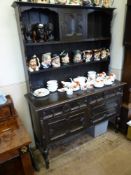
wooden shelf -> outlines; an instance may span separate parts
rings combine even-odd
[[[100,7],[90,6],[76,5],[66,5],[52,4],[44,4],[40,3],[26,2],[19,2],[15,1],[12,5],[12,7],[15,7],[20,5],[22,8],[22,6],[25,7],[23,6],[40,7],[41,8],[46,7],[50,7],[54,8],[52,7],[57,8],[71,8],[72,10],[72,7],[76,9],[88,9],[101,10],[105,11],[110,10],[108,11],[116,9],[111,7],[109,8]]]
[[[85,63],[84,62],[80,63],[71,63],[68,65],[63,65],[60,67],[56,68],[52,68],[42,69],[38,71],[33,72],[29,72],[30,75],[38,74],[41,73],[51,71],[63,69],[73,68],[74,67],[78,67],[83,65],[98,64],[105,63],[109,63],[110,61],[109,57],[107,60],[93,61]]]
[[[25,45],[28,46],[37,46],[48,45],[59,44],[72,43],[76,43],[76,39],[75,41],[71,40],[73,41],[54,41],[40,42],[32,43],[34,42],[28,42],[30,43],[25,42]],[[110,41],[111,40],[110,37],[100,37],[98,38],[90,38],[81,40],[77,40],[77,43],[84,42],[94,42],[97,41],[95,42],[100,41]]]

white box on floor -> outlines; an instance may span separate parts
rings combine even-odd
[[[91,136],[96,137],[105,133],[106,131],[107,133],[108,121],[108,120],[104,121],[103,121],[99,123],[94,125],[95,126],[91,126],[91,127],[87,129],[87,131]]]

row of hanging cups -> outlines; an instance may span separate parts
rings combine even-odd
[[[85,50],[84,51],[76,50],[72,51],[71,56],[69,56],[68,52],[64,51],[59,54],[51,54],[50,52],[42,54],[41,63],[40,60],[36,55],[34,55],[30,58],[27,61],[28,70],[31,72],[35,71],[39,71],[41,69],[46,69],[52,67],[56,68],[61,66],[62,65],[67,65],[71,63],[71,62],[76,63],[86,62],[97,61],[104,60],[108,58],[110,54],[110,53],[109,49],[108,49],[103,48],[103,49]],[[71,60],[72,57],[72,62]]]
[[[100,6],[107,8],[111,7],[113,4],[114,0],[43,0],[45,1],[41,0],[30,0],[28,1],[42,3],[47,4],[51,3],[52,4],[67,5],[80,5],[91,6],[95,6],[102,7]]]
[[[103,7],[108,8],[112,6],[114,2],[114,0],[84,0],[82,1],[87,1],[88,3],[88,1],[92,3],[94,4],[92,5],[99,7]]]

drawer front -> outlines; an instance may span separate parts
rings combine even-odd
[[[92,108],[92,114],[93,116],[97,114],[98,113],[100,113],[104,111],[105,109],[105,104],[103,103],[99,104],[98,106],[98,104],[95,106],[96,105],[92,106],[91,110]]]
[[[93,116],[90,120],[91,124],[95,124],[100,122],[108,118],[109,118],[106,112],[106,111],[99,113]]]
[[[117,92],[117,90],[115,89],[110,89],[104,92],[104,98],[107,99],[114,97],[118,94],[116,94]]]
[[[116,116],[120,115],[121,101],[121,97],[117,96],[114,97],[110,98],[109,98],[105,101],[105,105],[106,109],[108,115],[112,117],[112,116]]]
[[[87,99],[85,98],[84,98],[70,102],[57,106],[53,108],[52,108],[42,111],[44,120],[46,120],[52,118],[56,118],[60,116],[62,116],[66,114],[72,112],[70,113],[86,108],[87,106]]]
[[[86,108],[82,107],[84,108],[76,110],[75,111],[71,111],[67,113],[53,117],[51,117],[47,119],[44,118],[41,123],[43,127],[43,130],[46,130],[46,135],[45,135],[47,143],[48,142],[50,142],[61,139],[62,138],[75,132],[77,132],[83,129],[88,125],[89,121],[89,112],[87,106]]]
[[[104,96],[106,100],[107,99],[112,98],[117,96],[118,97],[122,97],[123,95],[123,88],[122,87],[118,87],[118,88],[108,90],[104,92]]]
[[[109,94],[105,91],[104,96],[105,96],[104,100],[98,102],[93,104],[90,104],[91,110],[91,122],[93,123],[97,123],[108,118],[114,118],[115,121],[116,119],[116,117],[120,115],[121,98],[120,93],[122,93],[118,91],[118,92],[115,90],[111,90]]]
[[[98,106],[104,103],[104,93],[101,93],[91,96],[89,100],[88,101],[91,108],[95,106]]]

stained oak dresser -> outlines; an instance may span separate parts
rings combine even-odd
[[[26,2],[14,2],[12,6],[14,7],[15,11],[21,48],[26,81],[27,83],[27,93],[25,96],[28,101],[36,144],[44,156],[46,167],[49,168],[49,162],[48,155],[50,146],[57,142],[68,138],[82,131],[87,129],[87,128],[105,120],[109,119],[112,124],[117,128],[119,128],[119,118],[124,84],[116,80],[114,84],[110,86],[106,86],[102,88],[95,88],[91,90],[81,91],[74,92],[72,96],[68,96],[64,93],[57,92],[51,93],[47,96],[40,98],[34,97],[33,93],[35,89],[46,87],[46,82],[49,80],[57,79],[59,83],[63,80],[68,82],[70,78],[74,78],[78,76],[87,76],[87,71],[93,70],[98,73],[103,72],[109,73],[110,56],[104,60],[85,62],[77,63],[73,63],[72,58],[72,52],[75,50],[93,50],[103,48],[110,48],[111,38],[111,22],[115,8],[108,8],[85,6],[46,4]],[[41,62],[42,54],[47,53],[55,53],[59,54],[63,51],[68,52],[71,59],[70,64],[66,65],[61,65],[60,67],[56,68],[51,67],[47,69],[42,69],[38,71],[30,72],[27,65],[27,60],[36,54]],[[32,26],[38,24],[47,25],[45,24],[51,23],[54,28],[53,33],[53,40],[34,41],[34,34],[31,30]]]

